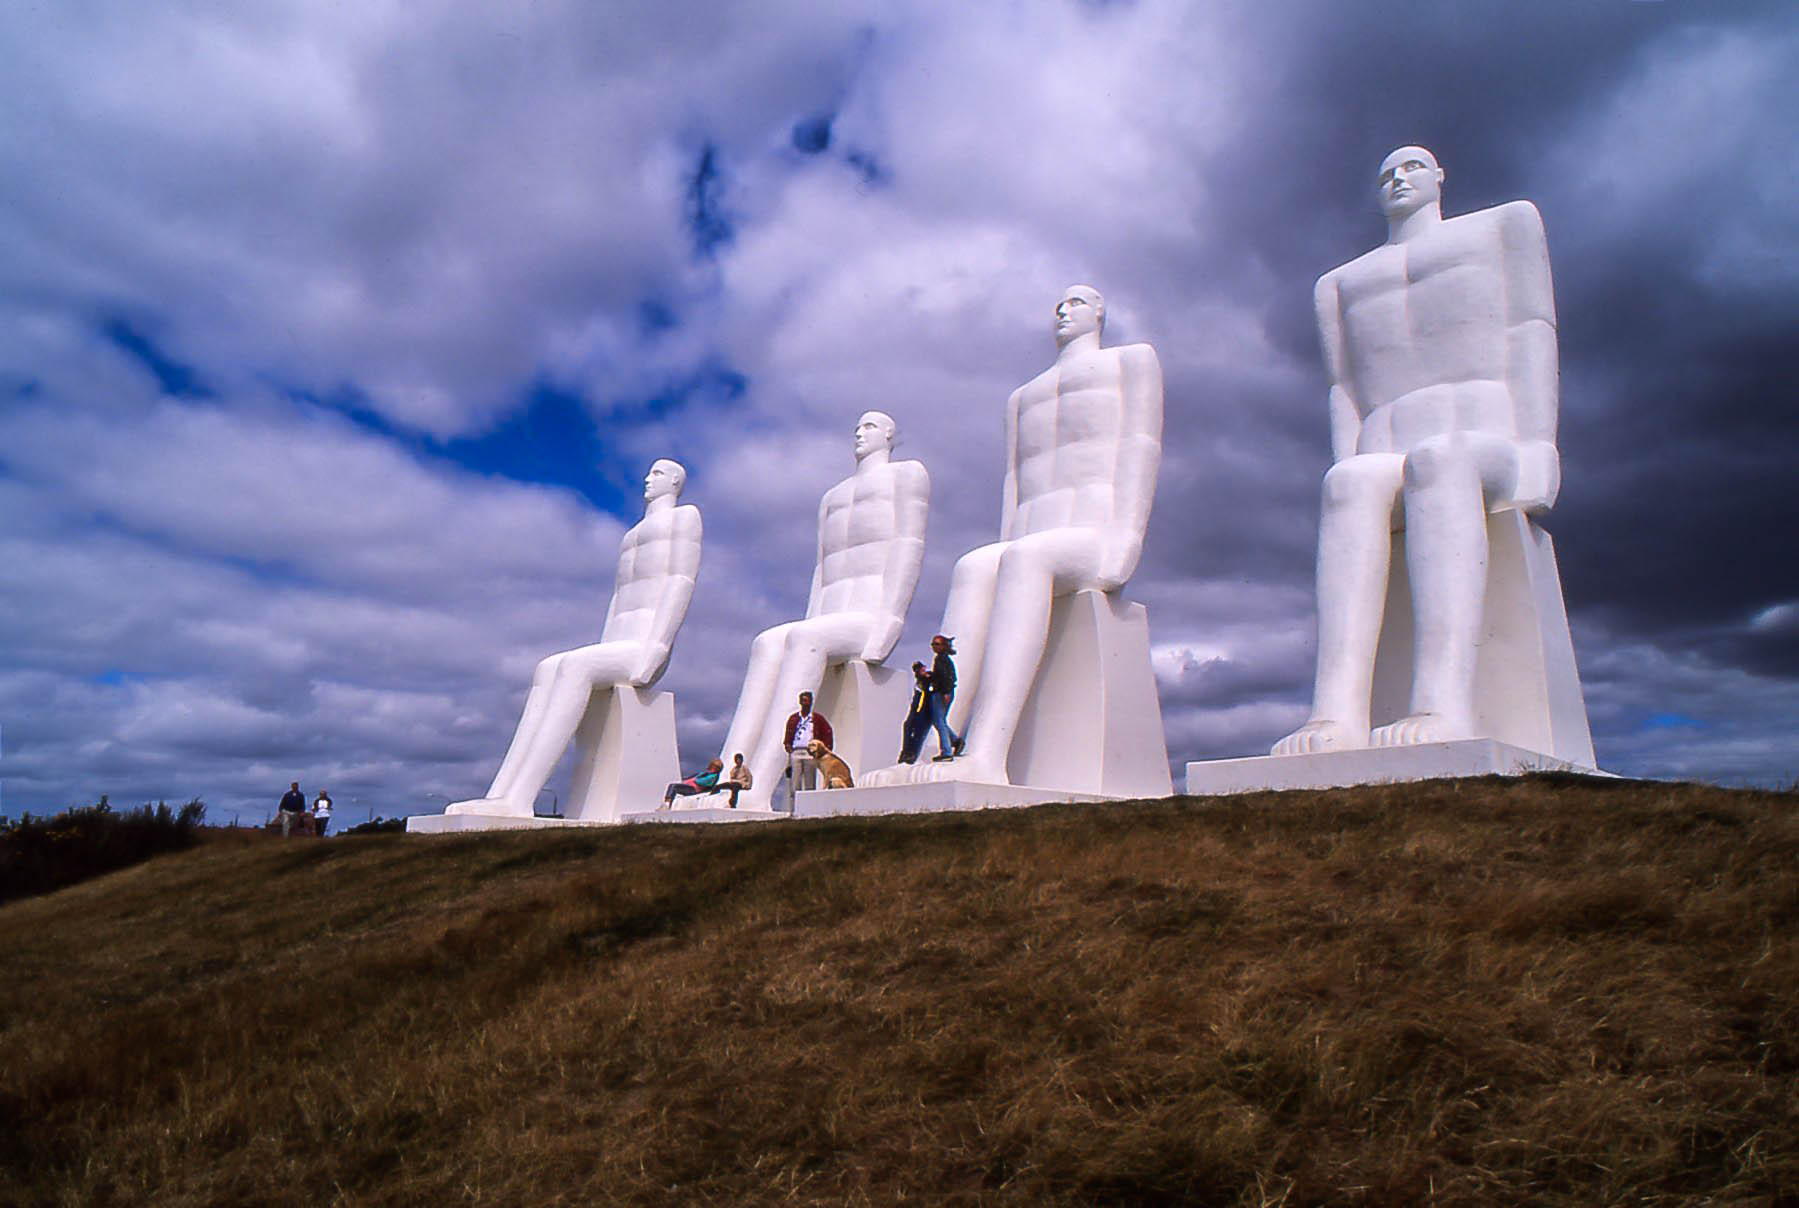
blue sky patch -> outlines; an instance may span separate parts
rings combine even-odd
[[[707,143],[701,151],[694,172],[689,181],[686,200],[687,221],[696,252],[705,257],[711,257],[719,247],[729,244],[734,236],[734,228],[725,210],[722,195],[724,186],[720,153],[714,145]]]
[[[104,322],[100,330],[107,340],[130,356],[154,375],[163,393],[171,396],[189,398],[211,398],[214,392],[203,381],[195,368],[174,359],[144,333],[122,318],[115,317]]]
[[[1699,719],[1676,713],[1655,713],[1645,719],[1640,728],[1644,732],[1659,730],[1688,728],[1701,729],[1709,728],[1709,724]]]
[[[791,134],[792,145],[801,152],[807,154],[819,154],[828,149],[831,143],[833,115],[823,115],[804,119],[794,124]]]

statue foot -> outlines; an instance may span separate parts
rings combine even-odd
[[[466,800],[452,803],[445,808],[445,815],[528,816],[528,811],[523,815],[508,802],[500,798],[483,798]]]
[[[1306,754],[1337,750],[1358,749],[1370,746],[1368,730],[1330,719],[1315,719],[1308,722],[1298,730],[1278,741],[1271,749],[1271,754],[1276,756]]]
[[[1411,715],[1387,725],[1376,728],[1371,734],[1371,745],[1377,747],[1391,747],[1455,741],[1472,737],[1472,726],[1454,719],[1444,714],[1426,712]]]
[[[968,782],[1005,785],[1010,783],[1003,764],[996,765],[976,758],[965,757],[944,762],[932,762],[919,768],[918,782]]]
[[[864,773],[858,782],[864,787],[878,787],[891,785],[912,783],[916,777],[917,767],[912,761],[902,761],[893,765]]]

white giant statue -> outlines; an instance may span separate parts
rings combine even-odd
[[[530,817],[537,796],[582,723],[596,690],[612,687],[648,690],[662,677],[693,594],[701,557],[702,523],[697,507],[676,504],[687,475],[683,466],[667,459],[654,462],[644,481],[645,515],[622,538],[614,592],[599,643],[548,656],[537,665],[528,698],[511,744],[486,797],[449,805],[446,814]],[[586,767],[576,772],[577,796],[594,771]],[[612,756],[629,760],[635,752],[623,749]],[[672,705],[668,711],[669,741],[672,745]],[[584,763],[591,764],[593,752],[584,752]]]
[[[1443,171],[1429,150],[1407,145],[1386,157],[1377,177],[1378,200],[1389,226],[1387,243],[1321,276],[1315,290],[1316,314],[1331,385],[1328,402],[1335,463],[1325,476],[1317,564],[1319,643],[1312,719],[1272,748],[1276,755],[1442,742],[1494,735],[1503,714],[1556,713],[1563,738],[1521,738],[1538,751],[1566,745],[1570,759],[1592,762],[1549,538],[1524,517],[1548,511],[1559,490],[1557,333],[1543,221],[1533,205],[1521,200],[1445,220],[1439,207]],[[1477,701],[1477,671],[1491,663],[1517,663],[1511,644],[1551,664],[1547,706],[1541,684],[1499,692],[1490,705]],[[1534,618],[1498,634],[1496,614],[1510,611]],[[1491,603],[1500,576],[1518,605]],[[1493,522],[1494,585],[1489,584],[1489,514]],[[1383,695],[1397,698],[1385,723],[1378,702]]]
[[[1054,364],[1010,395],[1005,414],[1007,456],[999,541],[964,554],[954,569],[941,630],[959,644],[958,688],[949,713],[950,728],[961,737],[961,758],[879,769],[863,782],[872,785],[953,780],[1008,785],[1008,757],[1024,717],[1051,635],[1052,608],[1064,598],[1083,591],[1114,593],[1130,578],[1141,554],[1160,464],[1164,392],[1159,359],[1149,344],[1101,348],[1105,303],[1096,288],[1069,286],[1056,306],[1053,329],[1058,351]],[[1156,747],[1163,738],[1144,644],[1141,662],[1149,697],[1131,723],[1140,731],[1153,727]],[[1070,737],[1078,747],[1105,746],[1108,736],[1089,730]],[[1149,770],[1167,784],[1165,748]],[[1099,684],[1074,685],[1075,693],[1100,694]],[[1140,606],[1134,607],[1145,644],[1147,631]]]
[[[826,491],[818,511],[817,558],[804,619],[768,628],[753,639],[748,669],[722,751],[725,760],[746,752],[754,786],[741,795],[740,808],[765,810],[789,762],[783,746],[785,718],[800,694],[818,690],[828,666],[853,661],[880,665],[898,641],[921,569],[930,495],[930,478],[920,461],[891,461],[890,453],[897,434],[895,421],[885,413],[870,410],[859,418],[854,431],[855,471]]]

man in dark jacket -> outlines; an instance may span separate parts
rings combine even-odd
[[[292,782],[290,789],[281,799],[278,810],[283,839],[291,836],[293,828],[306,811],[306,799],[297,782]]]

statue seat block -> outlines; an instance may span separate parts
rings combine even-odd
[[[618,822],[623,814],[654,807],[668,784],[681,779],[676,745],[674,694],[654,689],[620,685],[595,687],[574,738],[575,764],[569,793],[563,812],[568,819],[590,822]]]
[[[1594,768],[1595,757],[1565,609],[1553,543],[1547,531],[1515,507],[1488,515],[1488,568],[1475,679],[1476,735],[1547,755],[1579,767]],[[1395,533],[1387,598],[1374,671],[1371,722],[1376,728],[1408,713],[1412,678],[1413,619],[1403,533]]]
[[[1158,693],[1151,662],[1147,612],[1142,605],[1125,601],[1120,594],[1086,590],[1058,598],[1052,606],[1047,645],[1008,757],[1007,774],[1011,783],[1106,797],[1162,797],[1173,793]]]
[[[852,777],[860,778],[866,771],[891,764],[900,748],[904,721],[910,703],[913,681],[910,672],[856,659],[828,665],[820,682],[813,707],[831,723],[835,754],[849,765]]]

